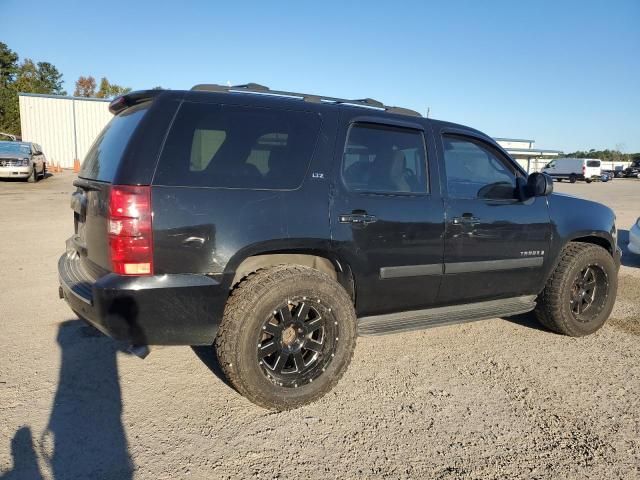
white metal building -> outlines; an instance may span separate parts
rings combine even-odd
[[[22,135],[22,140],[40,144],[49,164],[56,163],[65,168],[72,168],[76,158],[82,161],[93,142],[112,116],[108,109],[109,100],[90,98],[50,95],[19,93],[20,116]]]
[[[563,151],[534,148],[535,141],[526,139],[494,138],[494,140],[508,152],[513,158],[517,160],[520,164],[527,172],[540,171],[548,162],[562,154]]]

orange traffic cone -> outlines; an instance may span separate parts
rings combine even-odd
[[[74,165],[73,169],[74,173],[79,173],[80,169],[80,164],[79,159],[75,159],[74,161]]]

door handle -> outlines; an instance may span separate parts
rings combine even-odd
[[[480,223],[480,219],[477,217],[470,214],[463,214],[462,216],[458,217],[453,217],[451,223],[455,225],[470,224],[475,224]]]
[[[341,214],[339,217],[339,223],[346,223],[359,224],[366,225],[377,221],[377,217],[372,215],[364,214]]]

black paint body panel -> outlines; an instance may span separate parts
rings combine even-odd
[[[106,231],[109,184],[79,179],[79,195],[72,202],[75,214],[87,218],[83,240],[77,233],[69,240],[68,249],[78,254],[87,278],[92,297],[89,304],[78,297],[60,276],[65,296],[72,309],[110,335],[133,344],[212,344],[237,267],[248,257],[267,253],[305,253],[325,257],[353,279],[357,315],[366,316],[539,294],[566,243],[576,239],[596,239],[618,259],[613,212],[603,205],[560,195],[502,202],[453,200],[447,197],[440,133],[447,130],[478,139],[507,155],[492,139],[475,130],[445,122],[344,105],[333,105],[272,96],[231,93],[168,91],[158,95],[127,146],[114,184],[152,185],[153,228],[155,276],[147,277],[123,277],[110,273]],[[182,100],[212,104],[244,105],[313,112],[321,116],[322,126],[310,166],[301,186],[294,190],[259,190],[159,185],[153,179],[166,135]],[[429,194],[381,195],[348,192],[339,175],[347,129],[355,121],[379,122],[423,131],[427,151],[430,185]],[[340,223],[338,216],[363,211],[376,217],[376,223],[361,225]],[[472,212],[480,221],[471,227],[450,225],[450,218]]]

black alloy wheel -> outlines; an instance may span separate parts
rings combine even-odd
[[[601,311],[607,301],[608,291],[608,280],[607,275],[603,268],[598,265],[589,265],[578,273],[572,285],[570,298],[571,310],[577,321],[584,322],[589,322]]]
[[[257,347],[257,361],[263,373],[271,382],[282,387],[293,388],[312,382],[325,371],[335,353],[336,344],[339,340],[338,323],[329,307],[322,305],[319,299],[305,297],[284,300],[263,322]]]

